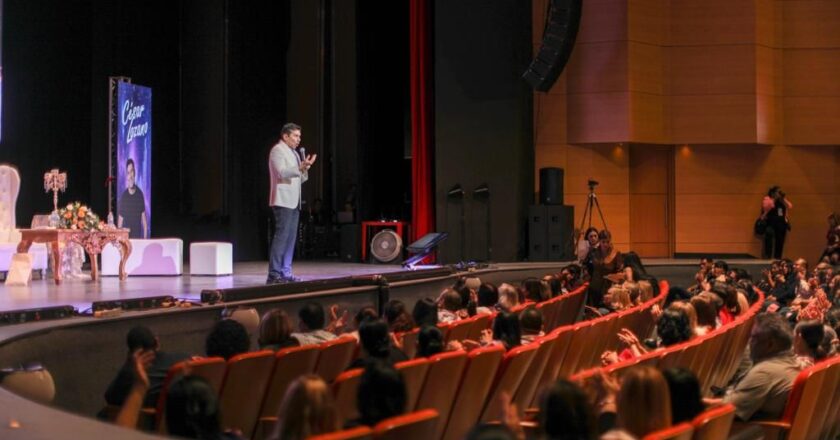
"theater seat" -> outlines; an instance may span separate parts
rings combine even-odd
[[[436,410],[430,409],[426,409],[412,413],[398,416],[383,420],[376,425],[373,429],[373,434],[375,439],[388,440],[424,440],[429,439],[429,433],[433,431],[438,418],[438,414]]]
[[[402,343],[402,350],[406,355],[409,359],[413,359],[416,355],[417,348],[417,344],[419,333],[420,328],[416,328],[412,330],[401,334],[399,337]]]
[[[407,394],[406,409],[410,411],[416,406],[430,365],[428,359],[422,358],[396,363],[394,366],[402,375],[405,382]]]
[[[692,438],[694,427],[689,423],[683,423],[649,434],[643,437],[643,440],[691,440]]]
[[[357,406],[357,392],[364,369],[359,368],[342,372],[336,379],[332,386],[332,390],[336,407],[340,420],[352,420],[358,418],[359,414]]]
[[[364,440],[371,439],[373,434],[373,430],[366,426],[360,426],[360,427],[324,434],[308,437],[307,440]]]
[[[260,421],[264,418],[274,418],[277,414],[286,391],[291,382],[302,375],[314,373],[320,351],[318,346],[304,346],[302,347],[293,347],[280,350],[275,355],[273,372],[264,396],[260,411]],[[254,431],[265,431],[258,428]]]
[[[320,354],[315,372],[327,382],[331,382],[348,367],[355,355],[358,344],[355,338],[351,336],[343,336],[320,344]]]
[[[467,366],[460,385],[458,389],[452,409],[447,421],[443,439],[450,440],[461,440],[478,420],[496,375],[505,353],[504,347],[497,345],[488,347],[477,349],[469,353]],[[440,423],[444,423],[445,414]]]
[[[696,416],[692,422],[694,429],[693,440],[714,440],[726,438],[728,437],[735,415],[735,407],[731,404],[726,404],[708,410]]]
[[[440,439],[446,426],[446,420],[456,399],[456,394],[468,361],[467,353],[463,351],[452,351],[438,354],[428,358],[429,368],[416,407],[411,410],[432,409],[437,410],[440,416],[437,425],[430,438]]]
[[[514,348],[507,352],[497,374],[497,377],[492,391],[487,399],[485,399],[485,407],[482,413],[481,420],[487,422],[498,419],[499,414],[495,404],[504,392],[509,396],[515,396],[524,377],[537,352],[538,345],[533,343],[527,345]]]
[[[224,359],[220,357],[210,357],[184,361],[177,363],[170,368],[164,380],[159,398],[157,404],[157,416],[158,432],[166,432],[165,419],[165,404],[168,391],[173,382],[183,376],[187,370],[190,375],[201,377],[209,383],[218,396],[225,374],[227,365]]]
[[[222,428],[227,429],[236,429],[245,433],[253,432],[258,420],[262,401],[273,370],[275,359],[274,352],[268,350],[241,354],[228,359],[227,369],[219,397],[219,405],[222,417]]]
[[[513,402],[516,404],[521,416],[526,408],[530,407],[532,402],[537,394],[541,379],[557,340],[556,334],[550,334],[538,339],[535,343],[539,345],[537,351],[526,372],[513,398]]]

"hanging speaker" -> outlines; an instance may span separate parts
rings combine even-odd
[[[551,88],[561,74],[571,55],[579,28],[582,10],[582,0],[550,0],[543,35],[542,44],[535,58],[522,77],[527,82],[537,91],[546,92]]]
[[[395,261],[401,256],[403,246],[402,239],[394,230],[386,229],[378,232],[371,241],[370,248],[371,256],[377,261],[381,263],[389,263]]]
[[[539,181],[540,203],[546,205],[563,205],[564,200],[563,198],[564,192],[563,188],[564,176],[564,170],[560,168],[541,168],[539,171]]]

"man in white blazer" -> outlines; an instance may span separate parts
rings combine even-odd
[[[315,162],[317,155],[308,155],[302,158],[296,150],[301,140],[301,127],[293,123],[287,123],[281,128],[281,141],[272,148],[269,157],[270,182],[271,182],[269,203],[273,211],[275,220],[275,230],[271,247],[267,283],[272,284],[301,280],[292,275],[291,265],[293,258],[301,205],[301,186],[308,178],[308,170]]]

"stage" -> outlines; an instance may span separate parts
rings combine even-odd
[[[229,276],[190,276],[188,265],[184,265],[184,274],[180,276],[134,276],[122,281],[116,276],[106,276],[97,281],[91,281],[87,273],[84,279],[64,279],[60,285],[56,285],[48,275],[41,279],[33,279],[28,286],[8,286],[0,283],[0,312],[70,305],[80,312],[88,311],[94,301],[120,301],[142,298],[169,296],[179,299],[198,302],[203,290],[223,290],[264,286],[269,263],[264,262],[244,262],[234,264],[234,274]],[[301,261],[294,264],[295,275],[301,278],[303,282],[373,275],[384,275],[407,271],[400,265],[351,263],[332,261]],[[649,272],[661,279],[667,279],[674,285],[685,287],[693,283],[697,261],[686,259],[644,259]],[[744,267],[755,277],[769,264],[769,260],[727,260],[731,267]],[[502,263],[492,266],[519,267],[554,265],[560,267],[569,263]],[[422,269],[437,268],[442,266],[423,266]]]
[[[49,275],[39,280],[35,274],[29,286],[8,286],[0,283],[0,312],[67,305],[74,306],[80,313],[88,309],[94,301],[116,301],[149,297],[168,296],[191,301],[199,301],[202,290],[264,286],[268,270],[268,262],[244,262],[234,264],[234,274],[227,276],[190,276],[188,265],[184,265],[184,274],[180,276],[134,276],[122,281],[117,276],[103,276],[97,281],[91,281],[88,272],[80,279],[65,279],[57,286]],[[400,265],[370,264],[355,263],[302,261],[294,264],[295,275],[306,281],[392,273],[406,270]]]

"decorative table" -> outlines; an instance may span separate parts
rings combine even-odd
[[[122,280],[126,279],[125,264],[133,248],[129,240],[129,229],[108,229],[88,231],[68,229],[20,229],[21,239],[17,249],[18,253],[27,253],[32,243],[47,243],[52,250],[54,280],[56,284],[60,284],[62,279],[61,270],[61,247],[68,243],[77,243],[85,250],[91,260],[91,280],[98,280],[98,271],[97,256],[101,253],[104,246],[109,243],[114,244],[121,253],[121,257],[119,269],[119,278]]]

